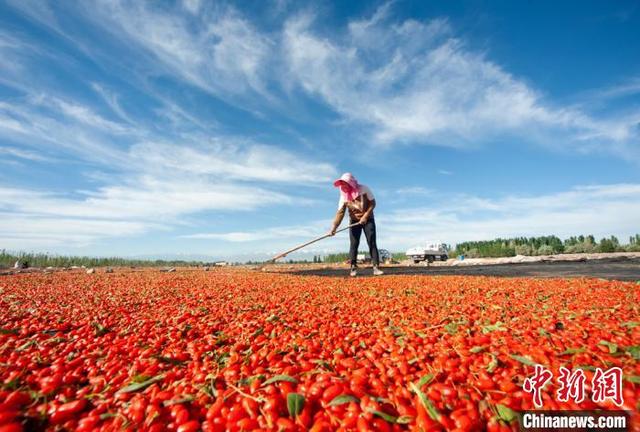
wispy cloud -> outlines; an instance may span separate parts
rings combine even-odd
[[[167,72],[200,88],[218,95],[238,94],[251,90],[266,96],[267,65],[273,52],[273,41],[255,27],[232,8],[216,8],[200,15],[195,20],[175,11],[147,3],[124,1],[102,2],[86,11],[87,17],[117,38],[152,55],[152,59]],[[183,2],[183,7],[193,14],[203,6],[198,1]]]
[[[161,142],[145,142],[134,145],[131,149],[130,156],[144,165],[158,171],[173,170],[200,175],[215,175],[227,180],[261,181],[297,184],[328,182],[336,175],[335,167],[327,163],[320,163],[307,160],[295,154],[277,147],[257,144],[228,137],[228,138],[202,138],[203,142],[198,144],[178,145]]]
[[[614,233],[624,237],[637,232],[640,218],[640,184],[614,184],[577,187],[563,192],[534,196],[510,196],[502,198],[488,198],[464,195],[456,195],[434,200],[432,206],[416,208],[405,208],[376,216],[381,247],[401,250],[419,241],[439,239],[448,243],[454,243],[467,240],[485,240],[500,237],[512,237],[554,234],[564,238],[579,234],[593,234],[597,236],[608,236]]]
[[[7,102],[0,102],[0,138],[15,145],[0,147],[0,152],[10,157],[53,163],[52,157],[77,160],[89,169],[88,175],[99,185],[89,187],[82,181],[76,187],[64,192],[0,186],[0,210],[3,222],[3,247],[81,246],[103,239],[141,234],[160,229],[170,230],[185,223],[185,219],[193,215],[221,211],[245,212],[272,205],[307,204],[311,201],[300,194],[301,187],[332,179],[337,171],[331,164],[320,162],[273,145],[265,145],[243,137],[207,133],[202,128],[198,133],[186,134],[168,129],[168,134],[161,135],[147,128],[126,113],[118,113],[117,98],[100,87],[95,87],[121,122],[108,119],[82,103],[69,97],[62,98],[38,90]],[[292,192],[284,193],[276,190],[284,184],[296,185]],[[16,220],[20,220],[20,228],[15,227]]]
[[[329,221],[325,221],[320,227],[317,223],[303,226],[283,227],[277,227],[260,230],[227,232],[221,233],[199,233],[181,236],[183,238],[206,240],[218,240],[237,243],[254,242],[279,239],[280,240],[305,238],[309,239],[320,236],[322,227],[328,232]]]
[[[4,155],[6,157],[10,157],[32,161],[39,162],[52,161],[52,159],[41,154],[36,152],[12,147],[8,147],[0,146],[0,155]]]
[[[94,82],[91,86],[102,98],[104,101],[119,118],[124,121],[131,124],[135,122],[125,111],[122,107],[120,102],[119,97],[115,92],[109,90],[102,85]]]
[[[592,114],[588,105],[562,105],[523,78],[515,76],[491,59],[489,54],[472,50],[448,19],[438,18],[425,21],[394,18],[394,2],[385,3],[369,17],[352,19],[343,29],[324,34],[312,13],[300,13],[285,18],[281,28],[266,30],[232,6],[189,1],[174,5],[117,0],[97,2],[89,7],[79,7],[69,12],[111,36],[132,54],[119,62],[139,73],[155,76],[164,74],[208,92],[257,115],[273,109],[282,114],[297,91],[322,101],[342,117],[344,127],[369,142],[384,146],[407,142],[450,147],[478,147],[501,138],[520,143],[535,143],[556,151],[579,152],[605,152],[639,162],[640,110]],[[53,8],[37,7],[29,14],[35,19],[61,31]],[[604,99],[637,92],[637,82],[632,81],[599,95]],[[67,32],[66,36],[84,47],[85,42]]]
[[[573,107],[556,106],[540,92],[487,58],[484,54],[472,51],[463,40],[455,37],[455,31],[446,20],[436,19],[428,22],[392,21],[387,15],[389,7],[385,5],[369,20],[351,22],[346,36],[330,38],[317,34],[313,16],[306,14],[289,19],[285,25],[284,40],[290,78],[306,91],[320,97],[331,107],[353,122],[372,126],[374,139],[379,143],[415,142],[454,147],[474,146],[498,136],[515,136],[521,140],[556,147],[561,139],[566,147],[581,150],[613,151],[623,156],[638,159],[637,144],[639,138],[636,126],[640,116],[638,112],[622,117],[596,118]]]
[[[640,76],[635,78],[631,79],[626,82],[603,89],[595,92],[594,96],[601,98],[619,98],[639,94],[640,92]]]
[[[89,107],[70,101],[55,97],[48,96],[43,94],[30,97],[32,105],[40,105],[59,112],[68,119],[74,120],[87,126],[94,128],[103,130],[109,133],[121,134],[126,133],[133,133],[133,130],[124,125],[107,119],[96,113]]]
[[[432,190],[421,186],[412,186],[408,187],[398,188],[395,192],[396,195],[405,196],[414,195],[420,195],[424,196],[432,194],[433,192]]]
[[[83,219],[56,217],[46,217],[30,214],[20,214],[12,213],[1,213],[0,236],[2,240],[2,247],[17,250],[45,250],[50,247],[55,249],[61,246],[81,247],[90,245],[101,239],[138,235],[143,233],[150,228],[148,224],[140,221],[132,221],[97,219]],[[155,229],[164,229],[160,224],[156,224]]]

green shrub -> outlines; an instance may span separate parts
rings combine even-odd
[[[532,246],[525,244],[521,245],[519,245],[515,246],[515,251],[516,255],[532,256],[534,251]]]
[[[541,245],[536,252],[537,255],[551,255],[555,252],[552,246],[548,245]]]
[[[616,244],[610,239],[607,239],[603,238],[598,246],[598,251],[601,252],[606,253],[615,252],[616,248]]]
[[[565,247],[565,253],[592,253],[597,252],[597,246],[590,242],[584,241]]]
[[[465,257],[470,258],[480,258],[480,254],[478,250],[479,249],[473,248],[466,251],[464,253]]]
[[[640,243],[633,242],[635,243],[631,244],[630,244],[625,247],[625,251],[630,252],[640,252]]]

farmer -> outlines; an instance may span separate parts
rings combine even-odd
[[[350,228],[350,251],[349,255],[351,265],[350,276],[357,276],[357,255],[361,234],[363,230],[368,244],[373,267],[373,275],[381,275],[384,273],[378,268],[379,262],[379,257],[376,240],[376,229],[373,211],[376,205],[376,201],[370,188],[365,185],[358,183],[354,176],[350,173],[344,173],[341,177],[334,182],[334,186],[340,188],[340,197],[337,211],[330,234],[334,235],[338,227],[341,224],[347,208],[349,210],[350,224],[359,224]]]

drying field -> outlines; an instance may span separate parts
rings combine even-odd
[[[582,402],[558,402],[556,380],[551,380],[541,391],[545,409],[617,409],[613,401],[593,402],[592,380],[597,369],[622,368],[622,409],[637,413],[640,401],[640,284],[592,279],[502,279],[493,277],[404,275],[354,279],[292,275],[228,269],[211,271],[81,273],[23,274],[0,276],[0,431],[35,430],[175,430],[179,431],[302,430],[459,430],[517,430],[517,411],[533,408],[533,396],[522,388],[525,380],[533,375],[535,363],[543,365],[558,377],[560,367],[584,370],[586,396]]]

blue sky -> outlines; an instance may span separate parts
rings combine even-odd
[[[374,190],[380,247],[399,251],[426,239],[453,242],[519,235],[615,234],[624,239],[640,229],[640,5],[636,1],[574,2],[296,2],[289,1],[217,2],[186,0],[179,2],[53,2],[0,0],[0,248],[70,254],[137,256],[200,255],[235,258],[274,253],[327,231],[339,198],[331,180],[348,170]],[[306,250],[309,254],[347,249],[347,236],[338,236]]]

